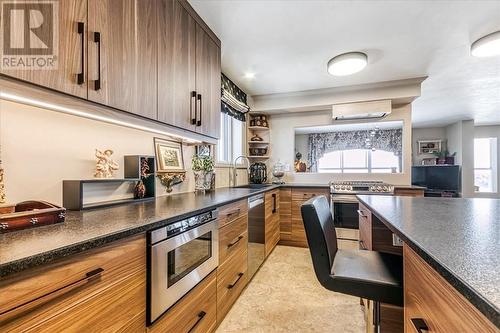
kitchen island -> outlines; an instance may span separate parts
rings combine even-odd
[[[405,328],[408,320],[407,307],[415,307],[411,299],[416,293],[410,290],[407,296],[407,289],[411,287],[418,278],[419,272],[406,269],[411,263],[407,255],[414,254],[433,270],[438,279],[443,279],[472,308],[478,311],[477,316],[484,316],[493,330],[500,328],[500,244],[500,200],[490,199],[419,198],[372,195],[358,195],[360,202],[366,207],[395,234],[404,241],[405,271]],[[431,289],[438,289],[440,285],[437,281],[429,290],[423,290],[423,294],[431,295]],[[449,299],[442,304],[437,302],[433,305],[437,311],[438,304],[442,306],[441,310],[446,310]],[[430,329],[439,325],[431,320],[427,320]],[[408,276],[412,271],[416,276]],[[426,305],[416,304],[421,308]],[[478,331],[483,331],[477,326]]]

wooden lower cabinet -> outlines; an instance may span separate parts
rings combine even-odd
[[[0,332],[143,332],[145,328],[146,292],[146,250],[145,237],[143,236],[116,242],[103,248],[95,249],[49,265],[24,272],[18,275],[0,280]]]
[[[423,321],[428,328],[428,332],[498,332],[497,328],[481,313],[459,293],[417,254],[405,244],[404,249],[404,327],[405,333],[412,333],[417,332],[414,322],[419,319]]]
[[[291,229],[292,231],[291,220],[292,215],[291,208],[291,188],[281,188],[279,191],[279,203],[280,209],[279,213],[280,235],[280,245],[287,241],[291,240]]]
[[[274,190],[272,191],[266,192],[265,197],[265,256],[267,257],[272,251],[280,240],[280,200],[279,196],[280,194],[279,190]]]
[[[281,189],[284,191],[280,193],[280,244],[284,245],[302,247],[308,247],[307,241],[300,208],[303,203],[313,197],[320,195],[325,195],[329,200],[329,189],[325,188],[292,188],[290,189]]]
[[[148,327],[147,331],[152,333],[157,332],[193,333],[197,332],[202,333],[208,333],[214,331],[217,325],[217,284],[216,271],[214,271],[203,280],[177,303],[164,315],[157,320],[152,326]]]
[[[247,272],[248,266],[247,249],[246,247],[242,247],[228,259],[224,262],[219,264],[217,271],[217,319],[220,324],[230,309],[241,293],[248,281],[248,276]]]
[[[246,249],[248,245],[248,215],[246,214],[241,216],[233,222],[219,229],[219,264],[224,263],[227,259],[233,255],[238,253],[244,248]]]

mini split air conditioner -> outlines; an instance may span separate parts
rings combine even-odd
[[[349,103],[332,105],[332,117],[334,121],[353,121],[374,120],[378,120],[386,117],[391,113],[392,105],[391,100],[379,100],[381,101],[376,101],[353,103]]]

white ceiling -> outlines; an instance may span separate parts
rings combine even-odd
[[[344,86],[424,76],[430,76],[422,85],[422,95],[414,104],[413,122],[415,126],[442,126],[461,119],[475,119],[477,124],[500,124],[500,58],[474,58],[469,55],[470,44],[480,37],[500,29],[500,0],[478,1],[391,1],[261,0],[189,0],[193,7],[222,40],[222,66],[224,73],[250,95],[257,95]],[[333,77],[326,72],[326,63],[332,56],[349,51],[363,51],[369,56],[369,65],[362,72],[346,77]],[[244,79],[244,72],[255,72],[255,79]]]

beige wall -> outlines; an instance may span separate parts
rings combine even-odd
[[[116,174],[116,178],[123,178],[123,155],[143,154],[154,155],[153,140],[154,134],[137,130],[78,117],[6,101],[0,99],[0,137],[1,155],[5,172],[5,183],[8,202],[17,202],[30,199],[43,200],[58,204],[62,204],[62,180],[81,179],[92,179],[95,164],[94,149],[114,149],[113,157],[119,162],[121,167]],[[93,193],[92,201],[130,197],[130,186],[109,186]],[[194,191],[194,177],[190,167],[194,147],[184,146],[184,161],[188,176],[185,182],[174,187],[174,193]],[[229,168],[217,168],[216,185],[220,187],[229,185]],[[165,190],[157,180],[157,196],[166,194]],[[239,183],[243,182],[245,177],[242,173],[243,178]]]
[[[393,108],[393,112],[388,117],[383,120],[387,121],[398,120],[403,120],[403,172],[399,174],[338,174],[302,173],[288,172],[285,177],[285,181],[289,182],[306,183],[327,183],[332,180],[381,180],[389,183],[401,185],[406,185],[411,183],[411,105],[407,104],[402,106]],[[279,160],[284,163],[289,164],[293,168],[295,127],[302,127],[332,124],[331,111],[320,111],[316,112],[311,111],[298,113],[272,115],[271,120],[271,129],[270,133],[272,158],[269,164],[271,166]]]
[[[432,154],[419,154],[418,149],[418,141],[425,140],[431,140],[438,139],[443,140],[442,145],[443,145],[442,149],[446,149],[446,131],[444,127],[435,127],[431,128],[414,128],[412,131],[412,161],[413,165],[421,165],[422,160],[425,158],[432,158],[436,156]]]

